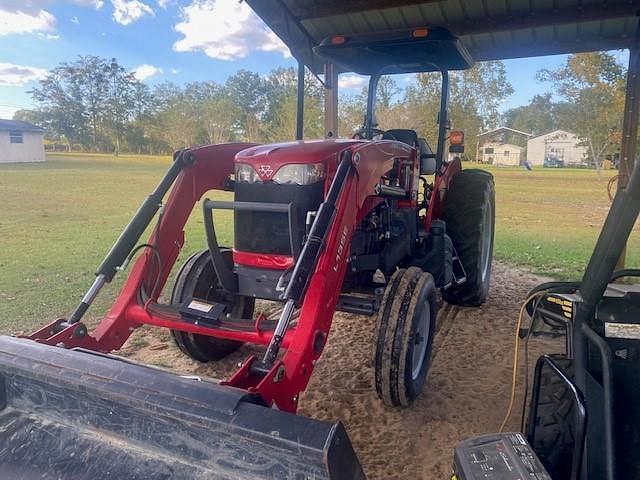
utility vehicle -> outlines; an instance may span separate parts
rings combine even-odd
[[[519,318],[519,340],[528,342],[531,337],[544,336],[564,338],[564,348],[541,356],[537,360],[530,392],[525,392],[529,410],[523,409],[522,425],[524,433],[515,432],[485,435],[463,441],[456,447],[454,469],[457,480],[534,478],[542,480],[593,480],[640,479],[640,464],[637,453],[640,449],[640,300],[639,269],[616,269],[640,211],[640,168],[636,164],[628,183],[616,195],[581,281],[543,283],[531,291],[523,307],[531,318],[529,327],[525,327]]]

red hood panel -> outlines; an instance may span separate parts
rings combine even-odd
[[[317,163],[336,158],[336,154],[350,147],[364,142],[360,140],[339,140],[322,140],[289,142],[254,146],[239,152],[235,158],[235,162],[251,164],[258,173],[263,181],[268,180],[285,164]]]

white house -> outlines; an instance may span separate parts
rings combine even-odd
[[[480,133],[478,137],[476,156],[476,162],[506,166],[518,166],[524,164],[526,157],[524,145],[528,138],[532,138],[532,134],[508,127],[502,126],[492,130]],[[515,144],[520,142],[522,146]]]
[[[482,145],[481,160],[482,163],[503,166],[520,166],[524,148],[516,145],[498,142],[487,142]]]
[[[45,161],[44,148],[44,132],[41,128],[26,122],[21,121],[0,119],[0,163],[35,162],[41,162]]]
[[[577,166],[582,165],[586,162],[589,155],[587,147],[580,145],[580,140],[575,134],[562,130],[558,130],[532,138],[527,142],[527,159],[533,165],[543,165],[546,158],[562,162],[566,166]]]

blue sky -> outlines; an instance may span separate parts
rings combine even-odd
[[[60,62],[72,60],[79,55],[97,55],[107,58],[116,57],[121,64],[137,74],[140,79],[152,85],[157,82],[172,81],[180,84],[198,80],[213,80],[221,82],[242,67],[265,74],[274,67],[295,65],[288,51],[243,2],[231,0],[0,0],[0,118],[10,118],[16,109],[33,107],[28,90],[51,68]],[[516,92],[503,104],[502,109],[525,104],[536,94],[548,91],[550,87],[535,81],[535,72],[541,68],[553,68],[563,63],[564,56],[547,57],[506,61],[507,75]],[[346,75],[341,86],[358,91],[363,80]]]

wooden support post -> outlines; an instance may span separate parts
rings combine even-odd
[[[332,64],[325,64],[325,73],[324,77],[325,85],[325,101],[324,122],[325,138],[336,138],[338,134],[338,77],[335,66]]]
[[[636,39],[630,51],[627,78],[622,133],[622,138],[618,176],[617,188],[622,189],[626,187],[631,173],[634,167],[637,148],[638,118],[640,99],[640,27],[636,28]],[[625,267],[626,251],[625,247],[620,257],[615,269],[621,269]]]

